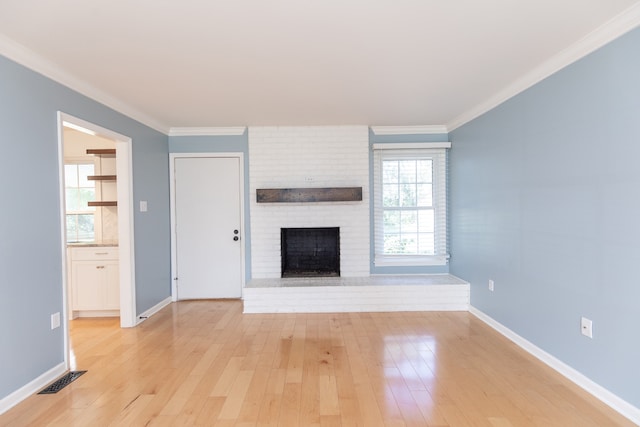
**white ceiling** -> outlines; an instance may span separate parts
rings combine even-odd
[[[605,42],[640,24],[640,0],[199,0],[120,0],[98,1],[76,0],[0,0],[0,52],[166,133],[171,128],[258,125],[446,125],[450,130]]]

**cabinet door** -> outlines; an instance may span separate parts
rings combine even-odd
[[[104,262],[86,261],[77,261],[72,263],[72,270],[74,285],[74,293],[73,310],[102,310],[104,304],[106,275],[105,271],[106,267]]]
[[[105,265],[104,273],[105,275],[105,289],[104,310],[118,310],[120,302],[119,268],[119,263],[116,261],[102,263]]]

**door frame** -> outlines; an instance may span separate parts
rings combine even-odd
[[[63,122],[68,122],[92,131],[98,135],[115,141],[116,149],[116,158],[118,219],[120,302],[120,324],[122,328],[135,327],[138,323],[136,317],[135,253],[134,234],[133,189],[132,144],[131,138],[65,113],[58,111],[57,117],[58,125],[58,161],[60,196],[60,210],[62,255],[63,308],[65,314],[63,322],[65,330],[66,365],[69,369],[69,327],[68,284],[65,207],[64,172],[64,147]]]
[[[240,218],[241,254],[241,298],[243,297],[245,284],[245,229],[245,220],[244,197],[245,192],[244,181],[244,153],[240,152],[225,152],[205,153],[199,152],[197,153],[170,153],[169,158],[170,182],[170,211],[171,233],[171,275],[172,279],[171,290],[171,297],[173,302],[178,301],[177,280],[177,249],[176,242],[177,238],[176,219],[175,168],[175,160],[181,158],[237,158],[239,161],[239,180]]]

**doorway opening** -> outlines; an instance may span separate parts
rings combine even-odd
[[[89,312],[103,308],[98,305],[92,306],[91,299],[108,300],[106,307],[120,316],[120,327],[132,327],[137,324],[135,307],[134,242],[133,223],[131,138],[122,135],[59,111],[58,116],[58,146],[60,194],[63,286],[65,314],[65,346],[67,350],[67,365],[69,365],[69,320],[84,310]],[[79,288],[69,289],[70,281],[79,277],[89,278],[101,288],[96,296],[96,289]],[[91,144],[96,143],[96,151],[90,152],[76,141],[82,140],[81,135],[86,135]],[[76,264],[73,268],[69,251],[76,248]],[[81,307],[73,307],[78,298],[83,301]],[[92,262],[91,257],[105,258],[99,262]],[[106,283],[115,283],[116,288],[110,287]]]

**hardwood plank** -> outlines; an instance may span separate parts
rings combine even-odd
[[[238,419],[239,423],[253,424],[257,423],[261,403],[265,395],[267,384],[269,378],[270,372],[269,370],[256,367],[250,384],[243,400],[241,410]]]
[[[278,426],[284,426],[297,427],[301,425],[299,421],[301,396],[301,384],[297,383],[285,383],[283,392],[280,412],[278,422]]]
[[[279,369],[271,369],[269,378],[267,382],[266,390],[260,406],[257,425],[261,426],[276,425],[279,419],[280,409],[285,382],[286,374],[285,370]]]
[[[340,415],[340,404],[338,394],[336,379],[334,375],[320,375],[319,379],[320,395],[320,403],[319,407],[320,411],[320,416],[333,415]]]
[[[201,377],[196,375],[189,375],[186,379],[178,388],[167,403],[160,412],[160,415],[180,415],[184,407],[185,407],[198,384],[201,380]]]
[[[303,426],[484,426],[489,427],[578,425],[582,427],[616,426],[627,427],[633,424],[467,313],[340,313],[243,315],[241,301],[183,301],[166,307],[135,329],[120,329],[117,319],[80,319],[71,321],[71,342],[76,368],[89,371],[57,394],[32,396],[0,416],[1,426],[134,425]]]
[[[242,357],[231,357],[228,362],[213,390],[211,391],[210,396],[227,396],[230,390],[240,371],[244,358]]]
[[[218,418],[224,420],[236,420],[238,417],[246,394],[252,379],[254,372],[252,371],[239,371],[235,378]]]
[[[217,419],[220,412],[225,402],[225,398],[221,397],[207,397],[203,403],[202,409],[197,416],[196,419],[195,425],[202,426],[210,426],[214,424]]]

